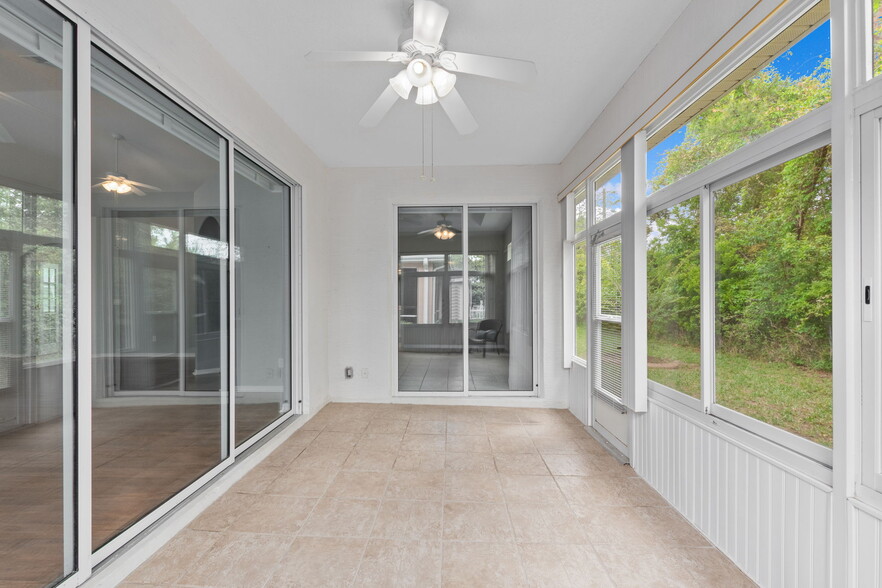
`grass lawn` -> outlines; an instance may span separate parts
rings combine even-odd
[[[717,401],[721,405],[796,434],[828,447],[832,445],[832,374],[779,362],[770,362],[743,357],[738,354],[718,353],[716,357]],[[649,341],[650,364],[663,367],[649,367],[649,378],[695,397],[700,397],[700,374],[699,351],[695,348],[656,341]]]
[[[587,325],[583,322],[579,321],[576,326],[576,354],[577,356],[587,360]]]

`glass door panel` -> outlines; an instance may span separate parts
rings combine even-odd
[[[226,362],[228,245],[226,140],[98,49],[93,47],[92,81],[93,269],[93,470],[92,474],[93,548],[98,548],[217,465],[228,455],[227,428],[228,387]]]
[[[74,390],[73,373],[73,200],[71,180],[72,153],[73,71],[64,71],[73,58],[73,26],[42,3],[28,0],[12,0],[0,4],[0,226],[0,586],[29,586],[52,585],[74,571]]]
[[[291,354],[292,323],[291,302],[291,199],[290,188],[267,171],[242,155],[236,152],[235,169],[236,232],[237,237],[236,324],[237,363],[236,380],[236,440],[237,446],[292,408],[292,377]]]
[[[530,391],[534,390],[533,373],[533,275],[532,252],[532,207],[468,207],[468,339],[469,391]]]
[[[398,209],[398,383],[400,391],[463,392],[463,322],[466,310],[468,293],[464,280],[463,266],[462,207],[404,207]]]

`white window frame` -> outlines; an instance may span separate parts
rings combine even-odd
[[[587,208],[588,204],[588,179],[577,185],[566,197],[564,202],[565,210],[565,236],[562,250],[563,270],[562,274],[563,278],[564,342],[563,367],[568,370],[574,364],[587,368],[588,359],[577,356],[576,299],[575,293],[576,285],[575,251],[579,243],[584,242],[588,247],[588,239],[590,216]],[[575,196],[585,189],[586,215],[586,228],[576,233],[576,221]],[[586,255],[586,273],[588,271]],[[588,331],[586,323],[586,336]]]
[[[586,362],[588,370],[588,392],[591,399],[600,398],[622,411],[626,411],[625,374],[627,367],[625,362],[626,348],[623,340],[622,349],[622,397],[618,397],[603,390],[596,385],[599,375],[594,359],[594,347],[597,336],[595,325],[596,320],[609,320],[609,322],[622,322],[624,332],[624,317],[614,317],[599,318],[599,301],[596,294],[595,269],[598,262],[595,253],[596,248],[606,242],[622,236],[622,227],[623,213],[619,212],[595,223],[595,190],[599,179],[608,173],[615,167],[622,164],[622,150],[618,151],[585,180],[587,205],[588,209],[586,237],[586,278],[587,282],[586,293],[586,321],[587,355]],[[623,249],[622,269],[624,274],[626,264],[625,253]],[[624,202],[624,194],[619,195]],[[623,180],[625,174],[623,168],[622,172]]]
[[[882,368],[878,364],[878,357],[882,350],[882,316],[877,300],[882,282],[882,236],[878,235],[882,222],[882,163],[882,75],[863,91],[864,103],[856,110],[855,117],[858,124],[859,160],[861,239],[861,309],[860,313],[861,351],[861,409],[857,424],[860,429],[860,443],[856,495],[877,508],[882,508]],[[866,303],[865,288],[870,288],[870,304]]]

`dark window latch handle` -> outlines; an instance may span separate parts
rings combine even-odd
[[[868,284],[866,287],[865,285],[865,304],[869,305],[871,300],[871,296],[870,291],[871,293],[871,288]]]

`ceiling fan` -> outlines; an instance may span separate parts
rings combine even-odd
[[[417,235],[432,234],[437,238],[441,240],[447,240],[451,239],[461,232],[461,230],[456,228],[449,224],[446,218],[446,215],[442,215],[442,219],[438,220],[436,226],[433,228],[418,232]]]
[[[535,63],[528,61],[444,50],[441,39],[449,13],[448,9],[431,0],[413,0],[413,29],[404,33],[398,51],[310,51],[306,56],[308,60],[331,62],[383,62],[400,63],[406,67],[390,80],[389,84],[360,121],[361,126],[374,127],[382,120],[399,98],[408,100],[413,89],[417,88],[415,102],[420,105],[439,103],[459,133],[464,135],[474,132],[478,125],[462,98],[455,88],[457,74],[473,75],[526,84],[536,76]]]
[[[160,190],[160,188],[150,185],[128,179],[125,175],[119,172],[119,142],[126,139],[117,133],[112,135],[115,142],[115,172],[106,174],[99,183],[93,185],[92,188],[100,186],[106,190],[120,195],[130,193],[129,192],[142,196],[146,193],[140,188],[152,190]]]

